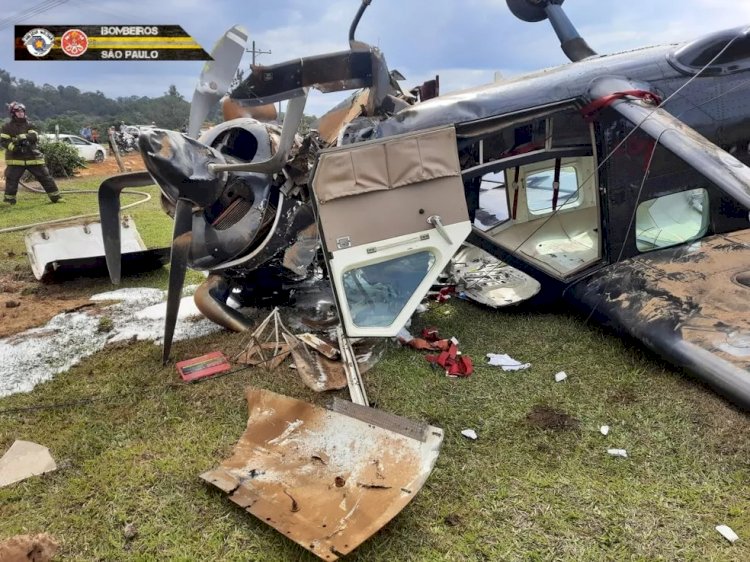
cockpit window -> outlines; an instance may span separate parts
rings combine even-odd
[[[703,74],[712,75],[730,74],[750,69],[750,28],[742,27],[715,33],[689,43],[672,52],[668,57],[669,62],[678,70],[687,74],[695,74],[710,63]],[[734,39],[730,46],[722,53],[722,50]]]

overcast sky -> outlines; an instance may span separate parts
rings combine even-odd
[[[409,87],[440,74],[442,93],[491,82],[497,70],[507,77],[567,62],[548,22],[526,23],[516,19],[509,11],[505,0],[373,0],[359,27],[357,38],[382,48],[390,68],[398,69],[407,79],[404,84]],[[292,58],[346,49],[349,26],[361,0],[136,0],[68,0],[62,4],[19,23],[27,25],[122,24],[179,24],[208,51],[225,30],[237,23],[247,28],[258,49],[273,51],[258,57],[258,63],[271,64]],[[587,42],[599,53],[614,52],[647,45],[688,40],[716,30],[750,24],[750,0],[682,0],[675,2],[647,0],[566,0],[565,9]],[[15,76],[31,80],[38,84],[73,85],[84,91],[100,90],[110,97],[135,95],[160,96],[173,84],[189,100],[201,69],[202,62],[162,62],[13,61],[13,27],[0,30],[0,66]],[[307,113],[319,115],[341,97],[317,95],[308,103]],[[6,6],[2,18],[11,17],[39,4],[40,0],[30,0]],[[241,64],[246,68],[251,60],[249,52]]]

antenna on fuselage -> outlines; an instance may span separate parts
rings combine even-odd
[[[588,58],[597,54],[580,35],[562,7],[564,0],[506,0],[509,8],[514,15],[523,21],[536,22],[549,19],[561,43],[561,48],[569,59],[574,62]]]
[[[362,16],[369,5],[371,4],[372,0],[363,0],[354,18],[350,27],[349,34],[349,38],[350,48],[354,49],[356,45],[361,45],[361,43],[355,40],[355,33]]]

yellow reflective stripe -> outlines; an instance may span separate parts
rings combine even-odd
[[[41,165],[45,164],[44,159],[22,160],[6,159],[6,165],[20,165],[24,166],[35,165]]]
[[[8,139],[12,138],[11,135],[4,133],[0,133],[0,138],[4,138]]]
[[[38,134],[37,131],[33,130],[29,130],[28,129],[27,134]]]
[[[12,141],[10,144],[9,142],[8,149],[9,151],[13,151],[15,147],[15,145]]]
[[[17,136],[17,139],[25,139],[27,138],[27,134],[23,133]]]

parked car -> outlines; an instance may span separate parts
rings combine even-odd
[[[61,142],[69,144],[75,147],[81,157],[87,161],[101,162],[107,157],[108,153],[107,148],[100,144],[91,142],[77,135],[65,134],[43,134],[43,138],[49,142]]]

